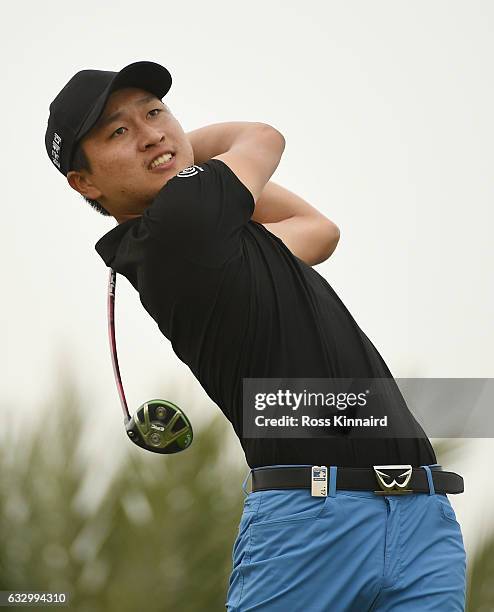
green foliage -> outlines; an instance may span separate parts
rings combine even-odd
[[[224,440],[228,425],[221,413],[195,434],[192,446],[177,455],[162,456],[145,451],[129,443],[122,432],[126,453],[96,512],[88,512],[80,502],[80,489],[88,468],[81,459],[78,436],[83,429],[83,409],[74,390],[66,383],[63,398],[46,406],[42,426],[31,439],[16,447],[5,445],[0,453],[2,484],[0,495],[0,590],[67,591],[70,595],[70,610],[85,612],[116,611],[204,612],[223,610],[231,567],[231,553],[242,509],[243,495],[240,486],[247,469],[233,466],[224,457]],[[99,467],[104,471],[111,462],[105,448],[99,448]]]
[[[494,609],[494,533],[490,533],[484,540],[471,564],[468,588],[468,599],[467,612],[492,612]]]
[[[467,581],[466,608],[467,612],[494,612],[494,530],[484,535],[482,544],[477,550],[473,559],[467,558]],[[465,441],[461,439],[443,439],[434,441],[433,445],[438,462],[447,468],[449,457],[459,458],[465,451]]]

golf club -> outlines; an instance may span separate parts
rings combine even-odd
[[[154,452],[164,454],[170,454],[182,451],[189,447],[193,439],[192,425],[182,410],[177,406],[168,400],[154,399],[142,404],[132,417],[129,413],[119,369],[115,337],[114,305],[115,301],[116,272],[110,268],[108,291],[108,327],[113,369],[124,417],[124,423],[129,439],[142,448]]]

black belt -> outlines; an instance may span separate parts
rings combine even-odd
[[[338,466],[336,476],[336,489],[363,490],[370,490],[379,494],[430,493],[427,471],[420,467],[404,466],[373,466],[369,468],[350,468]],[[293,489],[306,488],[311,489],[312,483],[312,467],[267,467],[252,469],[252,492],[273,489]],[[430,473],[436,493],[450,493],[455,494],[464,492],[463,477],[453,472],[444,471],[439,467],[430,467]],[[327,473],[327,479],[329,483],[329,467]]]

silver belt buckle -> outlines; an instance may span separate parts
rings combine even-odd
[[[374,465],[373,467],[380,490],[373,492],[378,495],[398,495],[412,493],[414,492],[410,489],[405,489],[410,480],[412,475],[412,465]]]

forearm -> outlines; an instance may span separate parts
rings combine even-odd
[[[310,265],[320,263],[328,258],[335,248],[339,238],[339,231],[336,225],[305,200],[273,181],[268,181],[256,202],[252,220],[264,224],[267,229],[280,238],[295,255]],[[252,122],[225,122],[209,125],[186,133],[194,152],[194,163],[201,163],[230,150],[237,141],[251,136],[252,132],[267,124]]]
[[[251,219],[263,224],[265,228],[282,240],[291,252],[310,266],[321,263],[329,258],[334,251],[339,240],[340,234],[338,227],[320,212],[299,196],[275,183],[270,181],[266,185],[257,201],[254,213]]]
[[[257,122],[222,122],[205,126],[186,133],[187,137],[192,145],[194,156],[194,163],[198,164],[229,151],[236,141],[247,136],[257,129],[265,124]],[[252,220],[262,223],[268,223],[277,222],[298,215],[320,214],[317,210],[300,197],[272,181],[268,181],[256,203],[255,209]]]
[[[186,135],[192,146],[194,154],[194,163],[198,164],[207,161],[215,156],[220,155],[230,150],[236,141],[247,136],[257,129],[265,124],[257,122],[223,122],[205,126],[189,132]]]
[[[326,218],[322,220],[312,216],[295,216],[278,222],[262,224],[266,229],[279,238],[292,253],[307,264],[312,266],[326,261],[334,251],[338,243],[340,236],[339,228]]]
[[[278,184],[272,181],[268,181],[256,203],[255,209],[251,219],[260,223],[275,223],[296,216],[324,216],[315,208],[299,196]]]

